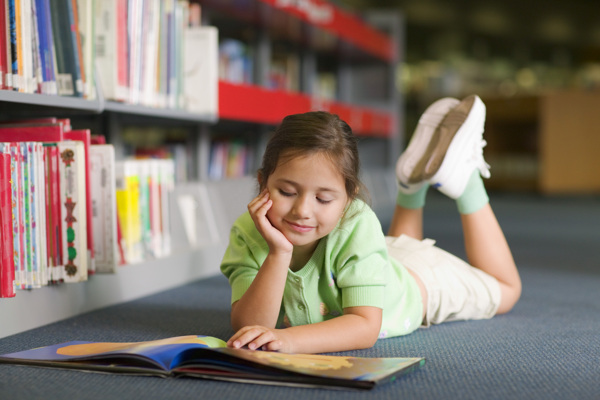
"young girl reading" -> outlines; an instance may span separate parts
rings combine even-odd
[[[372,347],[379,338],[407,335],[419,327],[446,321],[490,318],[496,314],[508,312],[519,299],[521,288],[520,278],[507,242],[490,206],[481,176],[490,176],[482,154],[485,108],[478,96],[469,96],[462,101],[446,98],[433,103],[424,113],[406,150],[398,160],[396,170],[399,186],[397,203],[388,236],[384,236],[379,220],[363,199],[365,192],[359,178],[359,159],[356,139],[349,126],[335,115],[320,111],[291,115],[284,119],[268,143],[258,175],[260,194],[248,204],[248,211],[238,218],[231,229],[229,245],[222,260],[221,270],[229,280],[232,290],[231,322],[236,332],[227,343],[230,347],[301,353],[333,352]],[[422,238],[424,196],[431,185],[455,200],[460,213],[469,264],[434,246],[432,240]]]

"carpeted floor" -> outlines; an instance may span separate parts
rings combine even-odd
[[[274,387],[183,379],[179,380],[113,375],[6,365],[0,365],[0,399],[7,399],[277,399],[364,399],[600,399],[600,263],[597,250],[600,244],[600,199],[593,197],[548,198],[534,195],[491,194],[492,203],[520,268],[524,286],[522,298],[511,313],[486,321],[449,323],[418,331],[406,337],[380,340],[372,349],[347,353],[362,356],[424,356],[428,362],[423,369],[368,392],[339,391]],[[229,288],[225,278],[218,276],[131,302],[93,312],[0,340],[0,354],[71,340],[114,341],[140,341],[187,334],[205,334],[226,339],[232,332],[228,324]],[[462,254],[462,236],[454,204],[441,197],[429,195],[426,213],[426,235],[438,240],[438,246]]]

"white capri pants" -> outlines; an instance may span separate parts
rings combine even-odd
[[[427,291],[428,304],[423,325],[428,326],[448,321],[479,319],[488,319],[494,316],[500,304],[501,293],[499,284],[495,278],[481,270],[471,266],[463,260],[435,246],[435,241],[431,239],[418,240],[405,235],[398,237],[386,237],[386,241],[389,255],[416,274],[422,281]]]

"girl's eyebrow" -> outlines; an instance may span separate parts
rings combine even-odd
[[[298,188],[299,184],[297,182],[290,180],[282,178],[281,178],[276,181],[276,182],[281,183],[286,183],[291,185]],[[317,188],[318,193],[319,192],[324,192],[339,193],[341,192],[337,190],[332,188],[324,187],[321,187]]]

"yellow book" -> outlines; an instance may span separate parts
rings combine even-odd
[[[117,210],[119,221],[121,226],[122,242],[124,248],[125,260],[128,263],[135,263],[143,260],[142,241],[142,231],[139,200],[140,198],[140,180],[138,172],[137,163],[131,160],[117,162],[115,170],[116,187]]]

